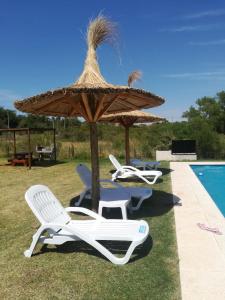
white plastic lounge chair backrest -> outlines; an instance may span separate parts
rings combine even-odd
[[[86,165],[80,164],[79,164],[76,169],[82,181],[87,188],[91,189],[92,185],[92,176],[91,172]]]
[[[121,164],[120,164],[116,158],[111,154],[110,153],[109,158],[114,166],[117,170],[121,170],[122,168]]]
[[[64,208],[47,186],[41,185],[34,185],[29,188],[25,194],[25,198],[29,206],[41,224],[55,223],[64,225],[70,221],[71,219],[70,217]]]

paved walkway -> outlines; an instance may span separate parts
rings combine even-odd
[[[178,248],[178,252],[180,263],[180,274],[182,297],[183,300],[225,300],[225,220],[216,206],[189,166],[189,163],[179,162],[171,162],[170,167],[173,171],[171,173],[173,195],[175,202],[179,198],[182,205],[178,205],[174,206]],[[224,235],[219,235],[206,231],[200,229],[196,223],[203,223],[210,227],[217,227]]]

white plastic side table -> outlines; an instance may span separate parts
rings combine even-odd
[[[122,216],[123,219],[127,219],[127,207],[128,207],[131,200],[131,195],[130,193],[126,191],[122,191],[122,189],[103,189],[101,192],[101,198],[99,202],[98,214],[101,215],[102,215],[102,211],[104,207],[109,208],[117,208],[117,207],[121,208]]]

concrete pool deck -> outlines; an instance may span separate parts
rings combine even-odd
[[[179,198],[182,205],[175,205],[174,208],[177,240],[180,272],[181,290],[183,300],[211,300],[225,300],[225,219],[205,189],[189,166],[191,164],[225,164],[225,163],[210,163],[206,162],[202,163],[198,162],[170,162],[171,171],[172,189],[175,203]],[[209,227],[217,228],[222,232],[222,236],[214,233],[200,229],[196,223],[202,223]]]

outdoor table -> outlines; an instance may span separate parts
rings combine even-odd
[[[29,156],[30,154],[30,158],[32,162],[32,153],[26,152],[19,152],[15,153],[13,158],[7,161],[10,161],[12,166],[16,166],[18,164],[23,164],[24,166],[28,166],[29,164]]]
[[[121,189],[111,188],[113,189],[101,189],[100,194],[100,199],[99,203],[98,214],[102,215],[102,211],[104,207],[109,208],[121,208],[122,216],[123,219],[127,219],[127,207],[128,207],[131,200],[131,194],[128,192]]]
[[[29,152],[16,152],[14,156],[15,159],[25,159],[29,157]],[[30,153],[30,154],[32,158],[32,153]]]

